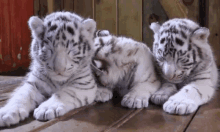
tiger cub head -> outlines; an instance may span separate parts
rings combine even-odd
[[[210,46],[208,43],[208,38],[210,33],[208,29],[204,27],[200,27],[199,25],[192,21],[188,19],[172,19],[167,21],[161,25],[158,23],[152,23],[150,26],[154,33],[153,53],[162,73],[162,76],[167,80],[174,83],[179,83],[181,82],[190,75],[190,73],[197,71],[209,66],[212,61],[212,51]]]
[[[64,81],[76,73],[86,65],[90,64],[92,53],[93,55],[93,49],[92,47],[94,39],[94,34],[96,27],[96,22],[91,19],[84,19],[76,14],[68,12],[55,12],[45,17],[45,19],[41,19],[37,16],[33,16],[29,19],[28,23],[33,36],[30,53],[32,60],[32,70],[38,66],[37,70],[42,73],[46,74],[54,80],[59,81]]]

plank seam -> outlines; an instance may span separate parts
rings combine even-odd
[[[183,132],[186,132],[187,129],[190,125],[198,111],[201,107],[201,105],[196,111],[190,120],[187,124]]]
[[[108,132],[118,128],[124,124],[129,120],[136,115],[141,111],[144,109],[142,108],[140,109],[134,110],[130,112],[121,118],[119,120],[115,122],[106,129],[102,131],[104,132]]]
[[[55,124],[59,122],[60,121],[67,119],[65,118],[70,118],[70,116],[72,116],[78,113],[79,112],[80,112],[96,104],[95,102],[87,106],[82,107],[77,110],[73,110],[72,109],[73,113],[71,111],[60,117],[56,118],[55,119],[48,122],[47,122],[41,126],[38,127],[28,132],[38,132],[42,130]],[[69,114],[70,113],[72,114]]]

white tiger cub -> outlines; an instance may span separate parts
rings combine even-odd
[[[210,101],[214,94],[217,86],[218,74],[216,65],[211,47],[208,42],[208,38],[210,33],[208,29],[200,26],[194,22],[188,19],[172,19],[160,25],[157,23],[152,23],[150,26],[154,33],[153,53],[159,66],[159,70],[161,70],[162,76],[165,80],[162,84],[161,88],[155,93],[151,96],[151,101],[157,104],[163,105],[164,111],[173,114],[177,114],[182,115],[191,113],[197,110],[198,107]]]
[[[91,19],[84,19],[76,14],[68,12],[56,12],[49,15],[44,19],[41,19],[36,16],[31,17],[28,22],[30,28],[32,32],[33,39],[31,44],[30,53],[32,60],[29,72],[26,79],[20,87],[18,87],[6,105],[0,109],[0,126],[9,126],[13,124],[16,124],[28,117],[30,112],[34,110],[34,117],[39,120],[49,120],[63,115],[71,110],[85,105],[90,104],[94,101],[97,89],[97,86],[91,72],[91,67],[90,67],[92,55],[94,54],[93,50],[94,34],[96,27],[96,22]]]
[[[106,30],[102,30],[97,32],[97,36],[95,39],[95,52],[93,60],[93,68],[98,84],[98,89],[96,99],[96,101],[106,102],[112,98],[112,92],[114,88],[119,89],[120,94],[124,95],[120,105],[131,108],[139,108],[148,107],[149,99],[151,95],[160,87],[160,81],[158,80],[154,70],[154,66],[152,60],[152,54],[150,50],[144,43],[138,42],[130,38],[122,37],[117,37],[111,34]],[[126,90],[128,92],[125,94]]]

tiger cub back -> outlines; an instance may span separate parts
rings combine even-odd
[[[93,59],[93,70],[95,74],[96,79],[98,83],[98,91],[96,100],[104,102],[112,98],[112,89],[120,89],[121,94],[125,96],[122,98],[121,104],[126,107],[133,108],[141,108],[149,106],[148,105],[150,95],[153,93],[159,88],[160,84],[155,74],[154,68],[152,60],[152,55],[148,47],[143,43],[134,40],[130,38],[122,37],[117,37],[111,34],[106,30],[100,30],[102,31],[97,31],[94,46],[95,44],[95,53]]]

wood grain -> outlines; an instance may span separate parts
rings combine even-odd
[[[93,18],[93,0],[74,0],[74,12],[75,12],[80,15],[86,18]]]
[[[143,32],[142,37],[143,35],[143,42],[144,42],[151,48],[152,48],[153,40],[153,32],[149,27],[152,22],[157,22],[162,23],[169,19],[168,18],[160,3],[159,4],[159,0],[143,0],[143,13],[142,11],[143,18],[142,22]]]
[[[30,60],[29,57],[29,50],[28,52],[30,41],[31,43],[30,31],[27,24],[28,19],[34,14],[34,12],[33,1],[26,0],[19,2],[20,1],[15,1],[1,0],[0,2],[1,14],[0,18],[4,18],[5,19],[1,19],[1,36],[0,59],[1,63],[0,64],[0,72],[7,72],[15,70],[20,67],[24,68],[22,69],[27,69],[29,65]]]
[[[172,18],[180,18],[182,17],[187,18],[188,10],[184,4],[179,0],[159,0],[163,8],[166,12],[167,16],[171,19]]]
[[[211,102],[202,106],[201,107],[198,111],[197,113],[193,119],[186,132],[218,132],[220,129],[220,102],[219,104],[220,96],[220,91],[217,91],[216,95],[215,96]]]
[[[74,10],[74,1],[72,0],[63,0],[63,6],[64,4],[63,10],[73,12]]]
[[[115,34],[116,36],[117,32],[117,6],[116,8],[117,4],[117,0],[107,0],[101,1],[99,0],[95,0],[95,17],[97,24],[97,29],[106,29],[110,31],[110,33]]]
[[[219,9],[220,5],[220,1],[218,0],[212,0],[210,1],[209,2],[209,19],[208,26],[210,31],[210,35],[209,40],[210,43],[213,48],[215,56],[217,60],[217,64],[219,67],[220,63],[220,51],[219,53],[220,49],[220,26],[219,22],[220,18],[220,11]]]
[[[138,41],[142,41],[142,0],[119,0],[118,3],[118,35],[124,35],[128,37],[130,37]]]

